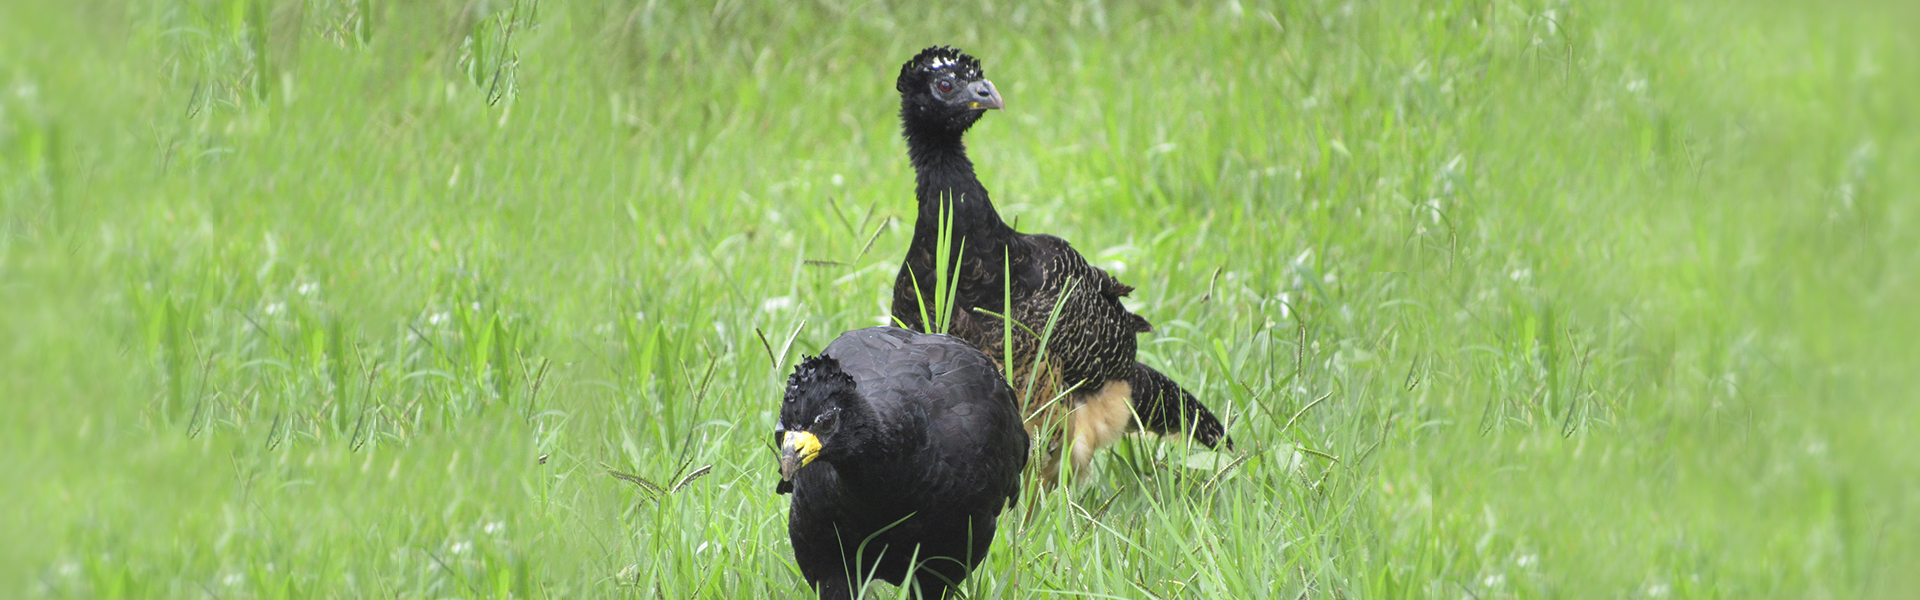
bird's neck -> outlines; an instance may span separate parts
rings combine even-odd
[[[916,196],[919,203],[913,245],[937,243],[938,225],[944,211],[951,210],[954,234],[958,237],[983,241],[1005,237],[1013,232],[998,214],[985,188],[976,176],[959,133],[915,131],[907,136],[910,160],[916,173]]]

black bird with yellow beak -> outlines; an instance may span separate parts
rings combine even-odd
[[[868,577],[898,584],[910,580],[921,599],[940,599],[987,555],[1001,510],[1017,501],[1030,445],[1010,388],[988,357],[955,337],[917,333],[892,327],[876,327],[843,333],[818,356],[805,359],[789,378],[775,435],[780,451],[778,493],[792,493],[789,530],[797,564],[810,586],[824,599],[850,599]]]

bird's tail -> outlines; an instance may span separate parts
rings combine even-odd
[[[1177,431],[1188,431],[1194,439],[1211,448],[1223,445],[1228,449],[1234,448],[1231,439],[1226,435],[1223,424],[1207,407],[1165,375],[1146,365],[1136,362],[1130,381],[1133,406],[1142,428],[1156,434],[1165,434]]]

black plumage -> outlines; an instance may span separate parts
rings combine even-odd
[[[1000,218],[966,154],[962,136],[987,110],[1002,108],[1003,101],[974,58],[949,47],[928,48],[902,66],[896,85],[902,102],[900,115],[916,180],[918,211],[913,237],[893,290],[892,315],[909,328],[926,332],[925,316],[935,315],[936,263],[942,214],[950,214],[952,240],[948,258],[957,283],[948,332],[981,348],[996,361],[1013,362],[1007,372],[1016,390],[1034,389],[1025,408],[1030,427],[1052,427],[1056,433],[1043,476],[1053,481],[1063,443],[1071,443],[1074,466],[1085,467],[1093,451],[1140,427],[1161,434],[1185,430],[1207,446],[1230,442],[1219,419],[1194,397],[1160,372],[1136,361],[1136,335],[1152,330],[1149,321],[1128,311],[1119,300],[1133,289],[1091,264],[1065,241],[1055,236],[1018,233]],[[1034,361],[1057,301],[1060,312],[1042,361]],[[1006,335],[1002,313],[1019,323]]]
[[[855,584],[870,577],[901,585],[911,575],[921,598],[939,599],[987,555],[1001,510],[1017,501],[1030,443],[1008,385],[987,356],[958,338],[876,326],[844,333],[819,355],[802,361],[788,381],[776,438],[782,448],[780,493],[792,493],[788,527],[798,567],[823,599],[851,598]]]

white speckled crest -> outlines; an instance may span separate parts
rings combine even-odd
[[[903,66],[903,76],[907,70],[929,73],[940,71],[947,71],[960,78],[970,80],[984,78],[984,73],[976,59],[955,48],[943,46],[928,47]]]

